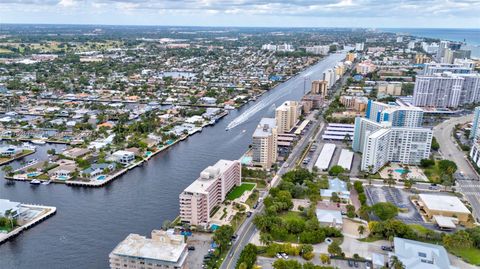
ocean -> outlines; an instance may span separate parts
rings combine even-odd
[[[388,32],[399,33],[403,33],[408,34],[413,36],[422,37],[435,38],[444,40],[465,42],[466,44],[463,48],[472,50],[472,57],[480,58],[480,29],[464,29],[442,28],[383,28],[382,31]]]

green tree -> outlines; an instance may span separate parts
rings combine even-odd
[[[358,232],[360,236],[363,236],[365,232],[366,229],[364,225],[359,225],[357,229]]]
[[[249,244],[244,247],[244,248],[241,253],[237,262],[236,268],[239,269],[241,268],[241,264],[242,266],[243,264],[245,269],[249,269],[253,268],[256,262],[257,258],[257,248],[254,244]]]
[[[227,249],[232,237],[234,233],[232,226],[228,225],[223,225],[218,228],[214,233],[213,238],[214,242],[218,244],[219,246],[220,252],[222,253]]]
[[[431,145],[431,149],[437,151],[439,150],[440,146],[438,142],[434,136],[432,139]]]
[[[374,204],[371,208],[372,212],[379,218],[382,220],[386,220],[394,218],[398,213],[398,209],[396,206],[389,202],[381,202]]]
[[[460,230],[452,234],[448,234],[444,236],[442,240],[445,247],[448,248],[469,248],[473,246],[473,241],[470,236],[470,235],[467,231],[463,230]]]
[[[348,213],[346,213],[349,218],[354,218],[355,216],[355,208],[354,206],[349,204],[349,205],[346,206],[347,212]]]
[[[342,166],[336,165],[332,167],[329,171],[329,175],[332,176],[336,176],[345,172],[345,170]]]
[[[401,261],[399,260],[397,256],[392,256],[389,263],[390,264],[390,268],[395,269],[404,269],[405,267]]]
[[[322,253],[321,255],[320,253],[320,259],[323,265],[324,264],[330,264],[330,257],[326,254]]]
[[[342,250],[338,242],[337,241],[333,241],[328,247],[328,253],[334,256],[341,256],[342,252]]]

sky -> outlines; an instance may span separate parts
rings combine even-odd
[[[196,26],[241,26],[290,27],[355,27],[390,28],[480,28],[480,0],[321,0],[161,0],[0,0],[0,23],[88,24],[133,25],[173,25]]]

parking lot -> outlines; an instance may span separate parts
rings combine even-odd
[[[420,224],[429,228],[433,228],[434,225],[425,223],[424,221],[409,198],[409,196],[413,194],[401,189],[384,186],[383,187],[365,186],[365,192],[370,206],[377,203],[382,202],[389,202],[406,212],[399,212],[397,218],[408,224]]]
[[[187,264],[188,268],[197,269],[202,267],[204,257],[208,252],[209,247],[210,249],[210,244],[212,240],[212,234],[204,233],[195,233],[187,239],[187,246],[194,246],[196,250],[190,250],[187,259]]]

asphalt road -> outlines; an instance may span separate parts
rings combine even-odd
[[[237,232],[238,236],[237,238],[222,264],[220,269],[229,269],[234,268],[242,250],[248,243],[257,231],[256,227],[252,222],[255,216],[263,211],[264,207],[262,201],[259,201],[259,206],[252,212],[252,216],[249,218],[242,224]],[[296,163],[309,143],[315,139],[322,130],[325,125],[323,118],[320,116],[318,120],[314,120],[312,126],[307,130],[305,134],[298,142],[287,159],[277,172],[278,179],[271,182],[272,186],[270,187],[274,187],[279,184],[281,176],[290,170],[295,167]],[[341,87],[337,86],[334,90],[335,95],[340,92]],[[342,78],[342,84],[345,82],[347,75]],[[264,195],[265,197],[268,193],[266,191]],[[317,132],[314,131],[319,127]]]
[[[260,200],[258,208],[252,212],[252,216],[249,218],[242,224],[237,232],[238,236],[237,240],[234,243],[221,266],[220,269],[227,269],[234,268],[241,252],[243,249],[250,241],[253,235],[258,231],[253,223],[254,216],[262,212],[264,208],[263,204]],[[308,130],[305,135],[301,138],[293,149],[289,156],[282,166],[278,169],[277,175],[279,178],[291,169],[294,168],[296,163],[301,156],[308,143],[319,133],[315,131],[318,126],[324,126],[324,120],[320,119],[313,122],[312,126]],[[272,188],[279,184],[280,180],[272,181]],[[266,191],[261,198],[266,198],[264,197],[269,194]],[[322,128],[318,128],[320,133]]]
[[[477,174],[467,158],[464,152],[459,149],[452,135],[453,130],[456,124],[466,123],[473,120],[473,114],[456,118],[452,118],[434,127],[434,135],[439,143],[440,145],[440,152],[444,158],[454,161],[457,164],[459,172],[463,173],[462,180],[457,179],[456,182],[457,190],[465,195],[467,199],[472,206],[473,210],[473,214],[477,221],[480,220],[480,182]]]
[[[433,130],[434,135],[440,145],[440,152],[445,159],[452,160],[457,164],[459,171],[463,173],[466,178],[478,180],[478,177],[476,173],[469,163],[464,153],[458,147],[452,135],[453,130],[455,125],[465,123],[473,120],[473,114],[465,116],[459,117],[449,119],[434,127]]]

